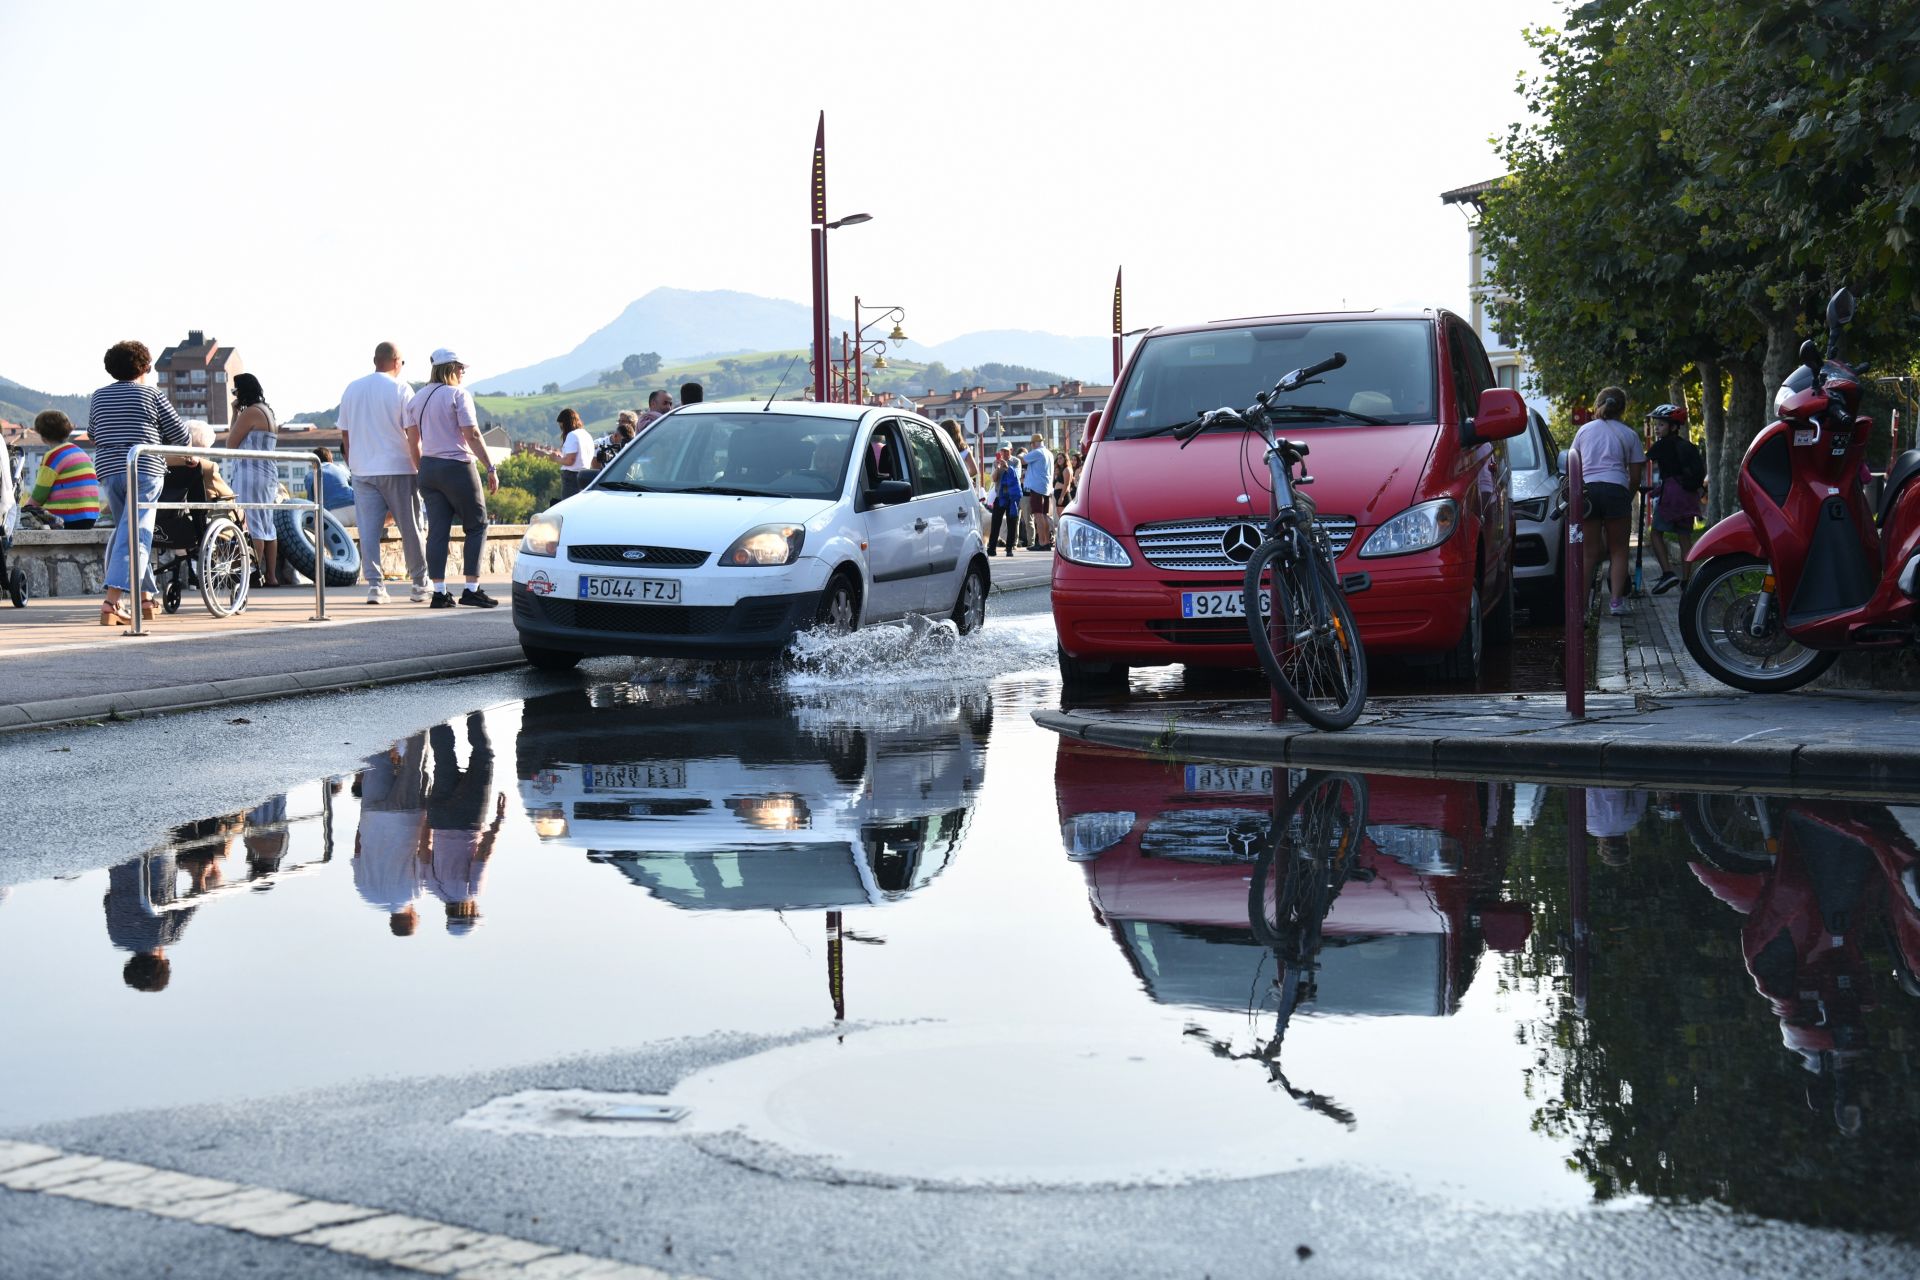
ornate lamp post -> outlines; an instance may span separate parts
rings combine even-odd
[[[908,339],[901,326],[904,320],[904,308],[897,306],[879,308],[880,314],[863,324],[861,320],[862,300],[856,295],[855,303],[854,386],[853,393],[855,403],[864,403],[864,389],[862,358],[869,345],[878,345],[883,352],[887,341],[897,348]],[[866,328],[893,320],[892,330],[884,340],[865,340]],[[875,369],[884,368],[883,356],[876,360]]]

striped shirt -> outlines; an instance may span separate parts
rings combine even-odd
[[[128,452],[137,444],[190,444],[187,430],[170,402],[155,389],[136,382],[115,382],[94,392],[90,400],[88,429],[98,480],[106,481],[125,477]],[[156,452],[142,457],[142,475],[158,478],[164,474],[164,459]]]
[[[93,462],[85,451],[72,443],[62,443],[51,450],[45,457],[37,473],[31,501],[63,519],[97,518],[100,513],[99,489]]]

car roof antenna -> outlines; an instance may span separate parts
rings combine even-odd
[[[773,401],[783,387],[786,378],[790,373],[793,366],[799,360],[799,353],[796,353],[783,373],[773,392],[769,396],[767,401],[763,408],[763,412],[769,411]]]

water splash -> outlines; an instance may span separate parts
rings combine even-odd
[[[932,684],[982,684],[998,676],[1053,667],[1055,640],[1051,618],[1045,615],[998,620],[968,636],[960,636],[952,621],[911,615],[902,623],[873,625],[851,633],[836,636],[815,629],[795,636],[785,683],[798,695],[825,689],[893,687]]]

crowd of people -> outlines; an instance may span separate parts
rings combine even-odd
[[[1051,449],[1038,433],[1030,438],[1026,452],[1006,447],[997,449],[983,500],[992,512],[986,554],[1012,556],[1017,546],[1040,551],[1052,551],[1055,522],[1077,490],[1080,458],[1065,449]],[[1004,552],[1001,535],[1005,529]]]

